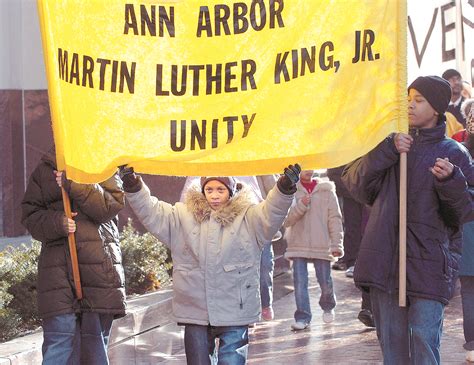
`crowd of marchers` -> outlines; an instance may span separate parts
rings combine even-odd
[[[329,180],[314,177],[314,171],[297,163],[283,168],[280,175],[236,177],[228,176],[188,177],[179,202],[173,205],[154,196],[132,166],[121,167],[114,176],[100,184],[80,184],[68,179],[64,172],[57,170],[54,149],[45,154],[30,178],[22,204],[22,222],[34,238],[42,242],[38,271],[38,305],[43,327],[43,364],[108,364],[107,347],[113,320],[126,314],[125,283],[121,257],[117,216],[127,200],[143,226],[170,249],[173,263],[173,317],[184,329],[184,345],[188,364],[246,364],[249,345],[249,327],[260,320],[270,321],[279,315],[273,311],[273,257],[272,242],[284,235],[287,245],[285,256],[292,263],[295,303],[294,322],[288,330],[301,331],[311,327],[312,316],[308,286],[308,263],[314,267],[320,290],[319,302],[325,324],[337,320],[337,306],[331,270],[344,270],[361,292],[361,311],[356,315],[365,326],[375,327],[385,364],[439,364],[444,311],[452,296],[458,279],[461,284],[466,360],[474,362],[474,215],[473,204],[474,182],[474,103],[469,86],[457,70],[449,69],[440,76],[420,76],[408,86],[408,133],[392,133],[365,155],[339,168],[328,169]],[[400,160],[404,153],[407,157],[406,307],[399,307],[399,210]],[[75,234],[83,298],[76,296],[68,242],[70,233]],[[63,209],[62,188],[71,200],[72,217],[67,217]]]

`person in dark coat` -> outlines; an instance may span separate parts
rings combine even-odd
[[[22,203],[22,222],[34,238],[42,243],[38,267],[38,307],[44,334],[43,351],[43,364],[108,364],[107,345],[113,319],[124,316],[126,308],[125,299],[124,273],[119,242],[117,214],[124,206],[124,195],[121,182],[117,174],[101,184],[79,184],[65,179],[62,173],[56,171],[55,153],[53,149],[43,157],[31,176]],[[83,295],[83,299],[79,301],[75,295],[68,243],[68,233],[75,233],[79,266]],[[74,219],[69,219],[65,216],[61,192],[58,181],[64,186],[70,198]]]
[[[368,208],[352,197],[342,181],[342,173],[347,165],[329,169],[327,171],[328,178],[335,183],[337,196],[342,200],[342,206],[344,221],[344,257],[341,258],[331,267],[336,270],[346,269],[346,277],[353,277],[355,264],[359,251],[360,245],[367,221],[368,212]],[[361,290],[361,309],[358,314],[358,318],[366,327],[375,327],[372,312],[369,293]]]
[[[364,234],[355,268],[354,279],[357,285],[370,293],[374,318],[385,364],[440,364],[439,350],[444,308],[452,294],[459,258],[456,247],[451,244],[450,236],[460,228],[464,220],[470,218],[472,201],[468,186],[474,186],[474,170],[469,153],[459,144],[445,136],[445,112],[451,97],[451,89],[448,82],[436,76],[418,77],[409,87],[408,110],[410,134],[399,133],[390,135],[366,155],[348,165],[343,173],[342,180],[352,195],[360,201],[371,206],[370,217]],[[408,162],[407,223],[407,307],[398,307],[399,187],[399,157],[401,152],[407,152]]]
[[[461,285],[461,293],[463,313],[463,326],[465,341],[464,347],[467,351],[466,356],[466,361],[474,362],[474,220],[463,225],[462,246],[462,254],[459,274]],[[466,119],[466,130],[468,137],[463,144],[469,151],[472,158],[474,155],[474,99],[466,99],[462,105],[461,110]]]
[[[352,198],[351,196],[341,181],[341,176],[345,166],[345,165],[339,167],[326,170],[327,172],[328,178],[335,183],[337,196],[342,200],[342,206],[344,221],[344,240],[343,242],[345,255],[333,264],[332,268],[336,270],[345,270],[348,277],[352,277],[353,271],[361,241],[363,228],[362,219],[364,205]]]

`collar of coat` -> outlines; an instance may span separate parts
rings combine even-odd
[[[201,223],[207,220],[212,216],[222,226],[226,226],[232,223],[235,219],[238,216],[250,206],[256,204],[256,200],[248,189],[247,187],[235,193],[233,197],[223,206],[217,210],[212,210],[200,188],[196,187],[189,190],[186,195],[185,201],[188,211],[192,212],[193,215],[197,222]]]
[[[327,181],[317,178],[315,179],[317,183],[311,194],[313,194],[319,191],[334,191],[336,190],[335,185],[332,181]],[[301,184],[300,180],[297,184],[297,189],[307,193],[307,191],[305,187]]]
[[[430,144],[437,143],[442,140],[446,138],[445,136],[446,132],[446,122],[439,122],[435,127],[431,128],[410,128],[409,132],[415,140],[415,143],[420,144]]]

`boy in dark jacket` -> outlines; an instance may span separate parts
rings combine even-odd
[[[124,279],[117,223],[117,214],[124,206],[124,194],[121,188],[121,182],[117,175],[100,184],[78,184],[65,179],[60,172],[56,171],[55,155],[54,150],[44,156],[32,174],[29,181],[22,204],[22,222],[34,238],[42,242],[42,246],[38,267],[38,307],[44,333],[43,352],[43,365],[64,364],[108,364],[107,345],[113,319],[125,315],[125,298]],[[78,301],[75,294],[68,243],[68,233],[75,233],[83,296],[83,300]],[[61,192],[59,185],[63,185],[70,197],[74,220],[65,217]]]
[[[439,350],[444,308],[450,298],[456,271],[458,257],[451,246],[449,237],[452,231],[457,230],[471,211],[471,197],[467,187],[474,185],[474,171],[469,153],[457,143],[445,136],[445,113],[451,97],[451,90],[448,82],[436,76],[418,77],[409,87],[409,134],[400,133],[391,135],[366,155],[347,166],[343,173],[343,181],[353,196],[362,202],[372,206],[370,216],[361,245],[354,273],[354,279],[357,285],[370,292],[375,322],[385,364],[436,364],[440,362]],[[398,307],[398,275],[399,165],[399,154],[403,152],[408,152],[407,247],[407,307]]]

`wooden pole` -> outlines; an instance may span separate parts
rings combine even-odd
[[[69,248],[71,261],[73,274],[73,278],[77,300],[82,300],[82,290],[77,253],[76,243],[74,233],[69,233],[68,238]],[[68,195],[64,188],[65,187],[61,187],[64,209],[65,213],[68,218],[72,219],[72,216],[70,200]]]
[[[399,218],[399,307],[406,307],[406,244],[407,222],[406,224],[407,216],[407,152],[400,153],[400,195]]]

